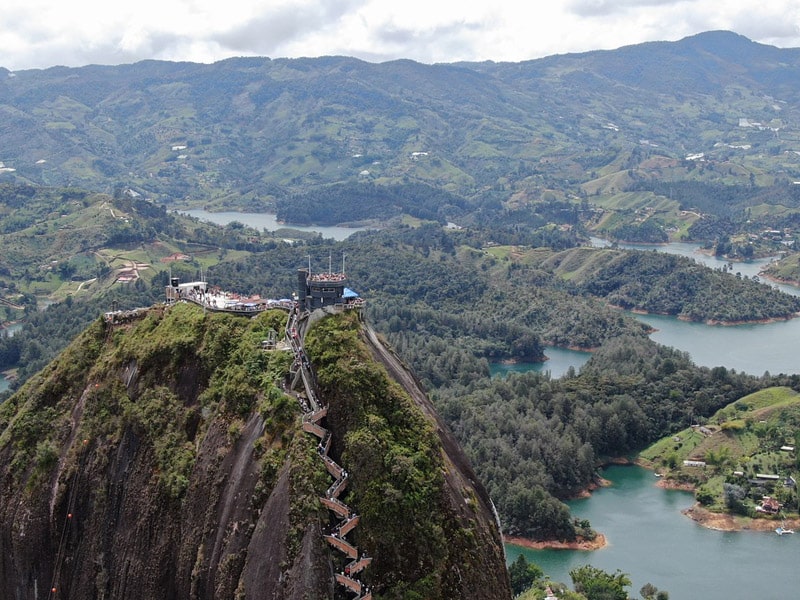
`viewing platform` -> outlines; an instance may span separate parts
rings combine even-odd
[[[331,307],[336,309],[361,308],[366,304],[358,294],[347,286],[348,282],[344,272],[339,273],[330,271],[326,272],[312,273],[309,269],[298,269],[298,286],[297,295],[300,306],[310,311],[320,308]]]
[[[297,303],[292,299],[265,299],[258,296],[244,296],[230,292],[223,291],[215,287],[209,287],[206,281],[196,281],[184,283],[180,283],[178,278],[172,278],[170,284],[165,288],[166,299],[168,303],[183,301],[191,302],[211,311],[248,315],[253,315],[267,310],[278,309],[292,311]]]

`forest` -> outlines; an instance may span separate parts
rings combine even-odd
[[[540,265],[569,280],[576,285],[578,292],[605,299],[609,304],[627,309],[676,316],[687,320],[731,323],[772,319],[790,318],[800,310],[800,298],[781,293],[771,287],[698,264],[691,258],[652,251],[622,251],[611,249],[577,248],[555,254],[542,260]]]
[[[352,183],[336,184],[283,198],[278,198],[276,202],[276,219],[292,224],[307,224],[332,225],[370,220],[384,220],[404,214],[420,219],[445,223],[465,214],[466,203],[464,199],[441,189],[419,183],[414,184],[376,185],[368,181]]]
[[[310,261],[314,270],[345,259],[349,284],[369,302],[365,316],[420,378],[447,424],[458,438],[495,501],[507,532],[538,539],[575,537],[577,529],[562,501],[593,484],[598,466],[610,458],[634,452],[666,434],[686,426],[692,416],[706,416],[739,397],[773,384],[800,387],[797,377],[752,377],[722,368],[708,369],[694,366],[685,354],[649,341],[646,326],[608,303],[625,292],[633,298],[658,298],[652,291],[678,287],[675,298],[689,303],[715,280],[719,302],[762,310],[774,304],[781,311],[794,309],[783,296],[758,295],[759,284],[656,253],[611,250],[601,254],[612,258],[604,268],[590,268],[587,257],[567,257],[545,248],[500,252],[498,247],[479,248],[479,235],[431,226],[356,233],[343,242],[314,239],[305,244],[276,244],[271,249],[210,267],[204,276],[222,289],[282,298],[296,288],[296,272]],[[11,338],[0,338],[1,367],[19,366],[19,384],[47,363],[72,336],[115,301],[121,309],[162,301],[165,273],[147,283],[142,281],[89,303],[69,300],[32,315],[21,332]],[[489,378],[489,360],[542,360],[544,344],[596,349],[587,366],[560,379],[534,374]],[[564,277],[566,263],[576,272],[594,273],[585,277]],[[183,266],[186,278],[200,275]],[[685,285],[677,287],[675,277],[685,277]]]
[[[490,491],[507,532],[534,538],[572,538],[582,531],[562,502],[594,483],[598,466],[673,434],[750,393],[777,385],[800,391],[798,376],[749,376],[726,368],[698,368],[684,353],[654,344],[626,310],[672,315],[686,320],[727,323],[792,318],[800,311],[798,301],[745,278],[654,252],[587,249],[591,233],[631,242],[700,241],[712,253],[733,260],[788,251],[800,225],[800,174],[796,154],[797,96],[796,51],[775,51],[719,31],[695,39],[511,64],[420,65],[407,60],[379,66],[343,57],[292,60],[234,59],[215,66],[151,61],[120,67],[53,69],[16,74],[15,85],[1,86],[2,103],[20,117],[0,131],[14,175],[4,173],[0,182],[0,296],[14,300],[0,308],[0,320],[24,322],[13,338],[0,334],[0,370],[14,369],[16,378],[2,403],[103,312],[159,303],[167,280],[166,267],[127,286],[115,284],[72,295],[85,280],[112,280],[104,247],[113,255],[203,248],[206,256],[170,266],[181,279],[204,278],[223,289],[283,298],[295,290],[297,268],[347,262],[348,283],[369,302],[364,316],[415,372]],[[218,229],[175,217],[170,208],[272,209],[288,224],[368,223],[385,230],[355,234],[341,244],[313,237],[290,242],[234,223]],[[491,361],[543,360],[547,344],[594,351],[589,363],[559,379],[533,374],[490,377]],[[780,126],[781,132],[741,127],[732,114]],[[787,280],[798,280],[797,264],[774,273]],[[782,240],[762,240],[763,230],[782,230]],[[704,152],[703,161],[685,160],[687,148]],[[88,189],[35,187],[29,183],[83,186]],[[85,118],[74,119],[74,106],[86,107]],[[778,120],[768,97],[783,105]],[[182,157],[170,150],[185,144]]]

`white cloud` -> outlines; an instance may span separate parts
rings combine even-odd
[[[570,0],[564,4],[568,11],[573,14],[580,17],[617,15],[627,13],[632,10],[643,9],[650,9],[654,7],[672,7],[676,5],[684,5],[692,1],[690,0]]]
[[[492,2],[408,0],[401,2],[378,0],[142,0],[136,3],[45,0],[5,0],[0,8],[0,65],[11,69],[38,68],[59,64],[74,66],[92,63],[115,64],[148,58],[208,62],[241,55],[294,56],[348,55],[374,61],[409,58],[423,62],[451,62],[461,60],[522,60],[560,53],[614,48],[650,40],[673,40],[711,29],[729,29],[760,42],[785,47],[800,47],[800,12],[796,0],[729,0],[723,3],[694,0],[550,0],[540,3],[525,3],[514,0],[496,0]]]

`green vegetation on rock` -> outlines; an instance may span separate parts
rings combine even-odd
[[[335,437],[333,451],[352,474],[351,501],[362,517],[358,533],[359,544],[369,555],[378,557],[365,577],[382,582],[381,598],[448,598],[458,596],[468,579],[480,582],[480,587],[497,586],[497,575],[477,560],[476,548],[486,544],[487,527],[474,520],[478,505],[474,498],[449,498],[445,484],[446,471],[442,446],[433,424],[403,388],[391,379],[385,369],[377,363],[360,337],[361,324],[356,313],[349,313],[317,321],[306,336],[306,349],[314,365],[321,391],[329,402],[328,421]],[[468,518],[457,518],[466,499],[469,505]],[[455,490],[458,495],[467,490]]]
[[[261,544],[274,543],[275,558],[287,573],[300,558],[307,537],[323,513],[318,498],[328,479],[308,437],[300,432],[298,404],[278,387],[292,359],[286,352],[261,350],[261,341],[271,331],[285,326],[285,311],[266,312],[253,319],[210,313],[190,304],[145,308],[119,325],[98,318],[43,371],[32,377],[0,407],[0,475],[5,483],[0,496],[2,522],[13,523],[8,513],[25,504],[34,521],[24,541],[47,559],[22,562],[21,570],[53,569],[57,549],[49,547],[68,511],[79,513],[75,561],[82,562],[81,548],[107,556],[100,565],[108,575],[103,589],[112,595],[123,580],[117,573],[116,557],[140,565],[143,597],[152,597],[161,580],[143,574],[154,569],[168,577],[176,597],[190,597],[175,591],[185,585],[205,585],[211,582],[220,590],[247,589],[253,576],[245,563],[258,552],[248,547],[263,509],[275,520],[268,532],[257,534]],[[60,582],[67,590],[94,590],[95,580],[85,581],[80,572],[62,572]],[[149,531],[151,544],[141,548],[130,528]],[[55,510],[53,521],[37,516]],[[14,541],[5,552],[21,552]],[[120,535],[109,538],[103,532],[118,530]],[[8,572],[9,586],[19,573]]]

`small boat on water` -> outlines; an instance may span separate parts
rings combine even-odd
[[[780,526],[775,529],[775,531],[778,535],[793,534],[794,534],[794,530],[790,529],[787,529],[782,526]]]

